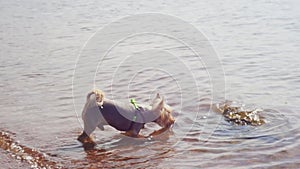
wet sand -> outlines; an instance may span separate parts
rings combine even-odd
[[[4,149],[0,149],[0,160],[1,168],[10,169],[19,169],[30,168],[30,165],[25,162],[20,162],[22,161],[18,160],[11,156],[11,153],[3,150]]]

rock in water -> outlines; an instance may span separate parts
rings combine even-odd
[[[265,123],[264,118],[259,114],[264,110],[260,109],[248,110],[244,110],[243,106],[232,106],[231,102],[224,102],[226,103],[221,103],[214,106],[215,110],[222,113],[226,120],[232,123],[239,125],[250,125],[257,126],[261,125]]]

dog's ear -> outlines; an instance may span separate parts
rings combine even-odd
[[[156,98],[161,98],[159,93],[157,93],[156,96]]]
[[[164,99],[162,98],[159,102],[159,103],[154,106],[156,107],[153,107],[155,110],[160,112],[164,107]]]
[[[162,98],[158,106],[160,109],[160,110],[164,108],[164,98]]]

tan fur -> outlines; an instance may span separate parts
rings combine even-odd
[[[175,121],[171,113],[172,111],[170,107],[171,106],[166,105],[163,98],[158,94],[157,94],[153,101],[151,105],[152,109],[157,116],[158,117],[157,119],[153,121],[162,127],[162,129],[158,131],[153,132],[157,134],[166,130],[171,127],[171,126]],[[87,100],[83,110],[82,116],[85,120],[87,116],[94,105],[96,101],[96,104],[102,108],[103,108],[104,100],[104,96],[105,98],[104,92],[98,89],[93,90],[87,94]],[[82,134],[78,137],[78,140],[83,143],[89,145],[95,145],[93,144],[93,139],[89,136],[93,131],[95,126],[91,128],[86,124],[91,124],[89,123],[83,123],[89,127],[84,127],[88,130],[84,130]],[[130,136],[141,137],[140,135],[137,135],[131,131],[126,131],[126,135]],[[94,99],[90,96],[95,95],[95,100],[95,101],[94,101],[90,99]],[[103,126],[102,125],[102,130],[104,130]],[[93,126],[93,124],[90,125]],[[93,117],[95,116],[90,116]],[[99,124],[98,127],[99,129]]]
[[[88,100],[90,100],[91,95],[94,94],[95,94],[96,102],[98,106],[102,106],[103,104],[104,96],[105,96],[103,91],[102,91],[98,89],[96,89],[92,90],[89,94],[88,92],[87,99]]]
[[[175,121],[172,115],[171,114],[172,110],[171,109],[168,105],[163,104],[162,106],[163,108],[161,109],[159,118],[154,122],[156,122],[161,126],[165,128],[167,128],[171,126]],[[164,103],[163,100],[163,98],[160,104],[163,103]]]

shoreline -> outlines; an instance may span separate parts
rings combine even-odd
[[[10,169],[8,168],[16,169],[31,168],[29,164],[25,162],[23,162],[14,158],[15,157],[12,157],[10,153],[0,148],[0,160],[1,168],[3,168]]]

